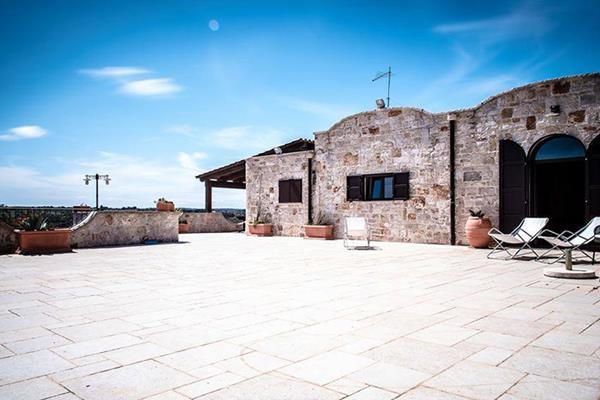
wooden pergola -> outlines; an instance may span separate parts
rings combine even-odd
[[[196,178],[205,183],[205,212],[212,212],[212,188],[246,189],[246,169],[245,160],[240,160],[235,162],[196,176]],[[306,139],[298,139],[271,149],[256,155],[254,157],[303,151],[314,150],[314,142]]]

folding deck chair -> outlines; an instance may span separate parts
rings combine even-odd
[[[594,217],[581,229],[574,233],[570,231],[566,230],[559,234],[548,229],[544,230],[539,237],[549,243],[552,247],[538,258],[538,260],[553,251],[558,250],[562,253],[554,260],[547,264],[552,264],[558,262],[566,257],[566,253],[569,249],[573,253],[574,251],[578,251],[595,263],[595,251],[593,251],[593,255],[590,256],[582,247],[591,243],[597,240],[600,229],[600,217]]]
[[[370,249],[370,234],[365,218],[361,217],[344,217],[344,227],[343,244],[346,249]],[[366,241],[366,246],[349,246],[348,241],[357,239]]]
[[[513,259],[524,251],[534,253],[537,259],[540,256],[532,249],[531,244],[540,234],[547,224],[549,220],[548,218],[534,218],[528,217],[523,219],[519,225],[509,234],[505,234],[494,227],[488,232],[491,238],[495,241],[496,245],[487,256],[487,258],[496,258],[491,256],[496,253],[501,253],[505,252],[509,255],[505,260]],[[512,255],[507,246],[518,246],[517,251]]]

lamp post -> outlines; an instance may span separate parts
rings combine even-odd
[[[96,194],[96,210],[100,209],[99,208],[99,180],[104,180],[106,185],[109,185],[109,183],[111,179],[108,174],[102,175],[101,175],[97,173],[92,175],[86,174],[84,180],[84,181],[86,185],[90,185],[89,184],[91,180],[95,180]]]

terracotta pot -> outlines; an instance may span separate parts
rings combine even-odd
[[[271,224],[249,224],[249,233],[253,235],[260,236],[272,236],[272,231],[273,225]]]
[[[333,225],[304,225],[305,237],[310,238],[315,238],[329,240],[333,239]]]
[[[476,248],[487,248],[490,242],[490,238],[488,233],[492,226],[491,222],[489,218],[485,218],[469,217],[467,221],[465,226],[466,236],[468,242],[471,247]]]
[[[179,233],[189,233],[189,230],[190,228],[188,223],[179,223]]]
[[[174,203],[172,202],[157,202],[157,203],[156,207],[158,211],[173,211],[175,210]]]
[[[57,230],[43,231],[19,231],[19,246],[22,254],[39,254],[50,253],[67,252],[71,251],[70,242],[71,231],[68,229],[55,229]]]

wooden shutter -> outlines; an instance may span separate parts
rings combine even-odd
[[[525,152],[520,145],[510,140],[500,140],[500,147],[499,157],[500,195],[500,230],[504,232],[511,232],[527,215],[527,164]]]
[[[288,203],[290,200],[290,185],[289,181],[279,181],[279,203]]]
[[[347,176],[347,201],[359,201],[363,200],[363,181],[362,176]]]
[[[289,201],[292,202],[296,202],[301,203],[302,201],[302,181],[303,180],[300,179],[296,180],[290,180],[289,183],[290,190]]]
[[[588,154],[588,183],[589,187],[588,202],[588,217],[590,218],[600,216],[600,136],[597,136],[592,142],[589,147]]]
[[[409,172],[405,172],[403,173],[398,173],[394,174],[394,179],[393,198],[396,199],[405,200],[409,199]]]

